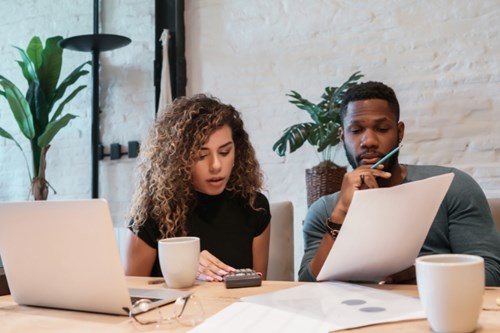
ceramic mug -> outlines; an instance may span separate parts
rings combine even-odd
[[[482,257],[463,254],[437,254],[420,257],[416,259],[416,273],[418,290],[423,307],[431,328],[435,332],[462,333],[473,332],[476,327],[481,310],[485,283],[484,261]]]
[[[200,247],[200,239],[197,237],[176,237],[163,239],[158,241],[158,252],[160,265],[162,273],[168,288],[184,288],[192,286],[196,278],[199,263]]]

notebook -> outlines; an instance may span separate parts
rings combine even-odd
[[[418,255],[441,204],[451,184],[454,174],[448,173],[421,180],[407,183],[397,186],[385,188],[369,189],[355,192],[340,232],[317,278],[318,281],[330,280],[375,282],[380,281],[392,274],[399,272],[413,265]]]
[[[131,297],[153,299],[152,308],[175,301],[179,297],[189,295],[188,291],[169,289],[128,289],[115,237],[110,213],[107,201],[103,199],[89,199],[87,200],[12,202],[0,202],[0,252],[12,297],[17,304],[112,314],[129,315],[123,308],[130,308],[133,301]]]

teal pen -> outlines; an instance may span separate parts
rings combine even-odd
[[[400,149],[403,145],[400,145],[394,149],[382,158],[377,162],[370,167],[372,169],[376,168],[379,165],[385,161]]]

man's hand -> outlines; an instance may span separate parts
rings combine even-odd
[[[391,177],[391,173],[383,171],[383,165],[379,165],[376,169],[371,169],[368,165],[363,165],[352,171],[345,174],[343,180],[337,204],[332,215],[334,221],[340,224],[347,213],[355,191],[370,188],[378,188],[377,178],[382,178],[387,179]]]
[[[200,254],[199,264],[198,271],[197,279],[204,281],[223,281],[223,277],[230,272],[236,270],[232,267],[227,265],[221,261],[216,257],[206,250],[203,250]]]
[[[397,273],[393,274],[388,277],[383,281],[380,282],[380,284],[416,284],[416,275],[415,266],[411,266],[411,267]]]

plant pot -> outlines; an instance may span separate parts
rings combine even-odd
[[[314,202],[322,196],[334,193],[340,190],[342,183],[344,174],[347,172],[346,168],[341,167],[335,168],[316,166],[310,169],[306,169],[306,178],[307,200],[308,207]]]

